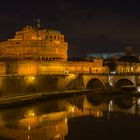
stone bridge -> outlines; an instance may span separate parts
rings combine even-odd
[[[133,86],[138,87],[140,84],[140,76],[138,75],[118,75],[98,74],[65,74],[57,75],[59,74],[53,75],[55,74],[51,75],[36,75],[16,76],[1,76],[0,79],[0,96],[6,95],[21,94],[27,94],[35,92],[41,92],[56,91],[75,90],[95,89],[107,89],[111,88],[114,89],[118,89],[122,87],[123,86]]]
[[[67,82],[58,82],[58,87],[62,87],[62,83],[67,89],[94,89],[109,88],[118,89],[122,87],[123,86],[134,86],[136,87],[140,85],[140,76],[138,75],[125,75],[127,74],[121,75],[117,75],[97,74],[77,74],[79,75],[73,74],[69,74],[71,75],[67,75],[66,79],[68,79]]]

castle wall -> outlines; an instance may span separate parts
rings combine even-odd
[[[37,62],[33,61],[27,61],[26,60],[18,62],[17,66],[18,64],[18,68],[17,73],[19,75],[36,75],[37,73]]]
[[[53,91],[57,91],[57,77],[51,76],[3,76],[1,77],[0,78],[0,96],[15,95],[28,94],[36,92],[42,92]]]
[[[0,75],[5,75],[6,73],[6,66],[4,62],[0,62]]]

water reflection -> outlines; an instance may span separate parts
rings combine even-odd
[[[63,140],[69,137],[64,137],[69,135],[69,120],[73,118],[77,118],[78,119],[85,116],[96,118],[105,118],[110,119],[110,116],[109,112],[118,112],[117,115],[121,112],[136,114],[140,115],[140,98],[138,98],[130,96],[109,96],[88,94],[87,96],[84,95],[75,97],[58,100],[52,100],[41,103],[37,103],[29,106],[23,107],[19,107],[11,109],[0,110],[0,138],[4,137],[13,139],[18,140]],[[109,115],[105,115],[105,114],[109,114]]]

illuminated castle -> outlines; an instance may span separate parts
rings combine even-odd
[[[39,71],[44,71],[44,64],[39,65],[40,62],[51,61],[66,61],[67,59],[67,53],[68,45],[64,40],[64,35],[57,31],[53,30],[42,29],[36,28],[32,28],[32,26],[26,26],[22,31],[18,31],[13,39],[9,39],[6,41],[0,43],[0,58],[1,62],[0,65],[1,71],[0,69],[0,74],[35,74]]]
[[[64,61],[67,60],[67,52],[68,46],[66,42],[64,42],[64,35],[59,32],[54,30],[40,29],[35,28],[37,29],[32,28],[32,26],[27,26],[21,31],[16,32],[15,38],[13,39],[8,39],[8,41],[1,42],[0,45],[0,50],[1,58],[9,57],[11,59],[31,59],[36,59],[55,60],[60,60]]]
[[[12,39],[8,39],[7,41],[0,42],[0,75],[35,75],[54,74],[75,73],[81,73],[85,72],[87,73],[89,72],[100,73],[108,71],[108,69],[107,68],[103,66],[103,62],[101,59],[95,60],[92,61],[94,62],[73,62],[67,61],[67,57],[68,44],[64,39],[64,35],[62,34],[58,31],[45,29],[41,29],[40,27],[33,28],[32,26],[26,26],[23,30],[16,32],[16,36]]]

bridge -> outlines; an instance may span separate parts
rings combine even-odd
[[[56,74],[36,75],[24,75],[20,76],[18,75],[14,75],[0,76],[0,95],[3,96],[18,94],[27,94],[37,92],[47,92],[58,91],[75,90],[79,90],[92,89],[90,90],[99,89],[119,89],[122,87],[127,86],[131,86],[137,88],[139,88],[140,82],[140,75],[138,74],[126,74],[128,73],[121,74],[123,73],[119,74],[97,73],[70,73],[66,74]]]
[[[138,87],[140,84],[140,75],[138,74],[131,74],[127,73],[115,74],[109,74],[105,73],[101,74],[89,73],[83,73],[79,74],[70,74],[65,77],[67,79],[68,79],[66,83],[65,81],[65,86],[69,89],[73,89],[71,88],[78,89],[107,89],[105,88],[119,89],[124,86],[131,86]],[[61,84],[63,83],[60,79],[61,83],[60,81]]]

